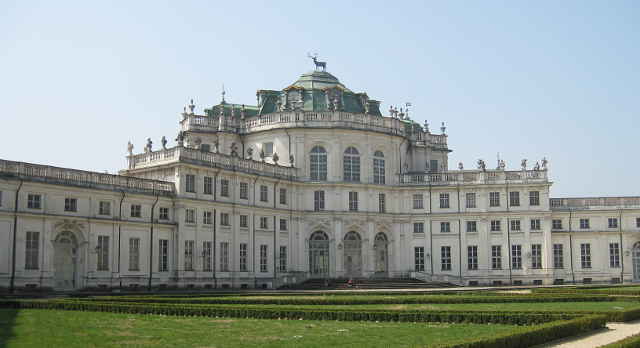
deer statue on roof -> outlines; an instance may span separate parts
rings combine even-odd
[[[324,72],[326,69],[326,62],[318,61],[317,59],[318,55],[319,54],[315,53],[312,55],[308,53],[308,57],[312,59],[315,65],[315,70],[317,71],[320,67]]]

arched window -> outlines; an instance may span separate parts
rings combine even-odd
[[[385,184],[385,164],[384,155],[381,151],[377,151],[374,153],[373,166],[373,175],[375,184]]]
[[[354,147],[350,147],[345,150],[343,159],[344,175],[344,181],[353,181],[357,182],[360,181],[360,157],[358,151]]]
[[[310,179],[313,181],[327,181],[327,153],[325,149],[321,146],[316,146],[311,149],[310,155]]]

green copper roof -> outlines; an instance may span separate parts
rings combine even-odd
[[[305,89],[317,89],[338,88],[348,92],[351,92],[334,76],[327,72],[323,71],[313,71],[304,74],[295,82],[290,86],[284,89],[286,90],[295,87],[301,87]]]

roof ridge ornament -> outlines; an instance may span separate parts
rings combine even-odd
[[[315,71],[319,71],[319,68],[323,69],[321,71],[325,72],[326,70],[326,62],[319,61],[317,60],[318,56],[317,52],[312,55],[313,54],[307,53],[309,59],[310,57],[313,61],[315,65]]]

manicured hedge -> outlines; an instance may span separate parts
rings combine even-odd
[[[567,321],[553,322],[532,327],[519,328],[514,330],[514,332],[502,334],[488,339],[470,340],[471,341],[447,346],[450,348],[519,348],[528,347],[587,332],[604,327],[606,321],[606,317],[598,315],[593,315],[573,319]]]
[[[464,323],[487,323],[521,325],[529,325],[576,318],[577,314],[555,313],[548,313],[481,311],[468,312],[462,311],[401,311],[369,310],[365,311],[355,310],[303,310],[281,309],[274,307],[268,307],[256,309],[221,307],[206,305],[122,303],[103,303],[99,302],[55,300],[39,301],[27,300],[23,301],[0,301],[0,307],[70,310],[112,312],[138,314],[155,314],[187,316],[230,317],[242,318],[275,319],[337,320],[344,321],[385,321],[408,322],[441,322]]]
[[[114,301],[114,302],[155,303],[198,304],[241,304],[306,305],[348,305],[371,304],[452,304],[475,303],[524,303],[547,302],[605,302],[617,300],[607,295],[529,295],[507,296],[487,296],[469,295],[465,296],[427,295],[418,296],[410,295],[400,296],[314,296],[310,298],[295,296],[278,296],[271,298],[234,297],[226,296],[202,298],[192,297],[183,298],[177,297],[137,296],[98,297],[83,299],[84,300],[103,302]]]

